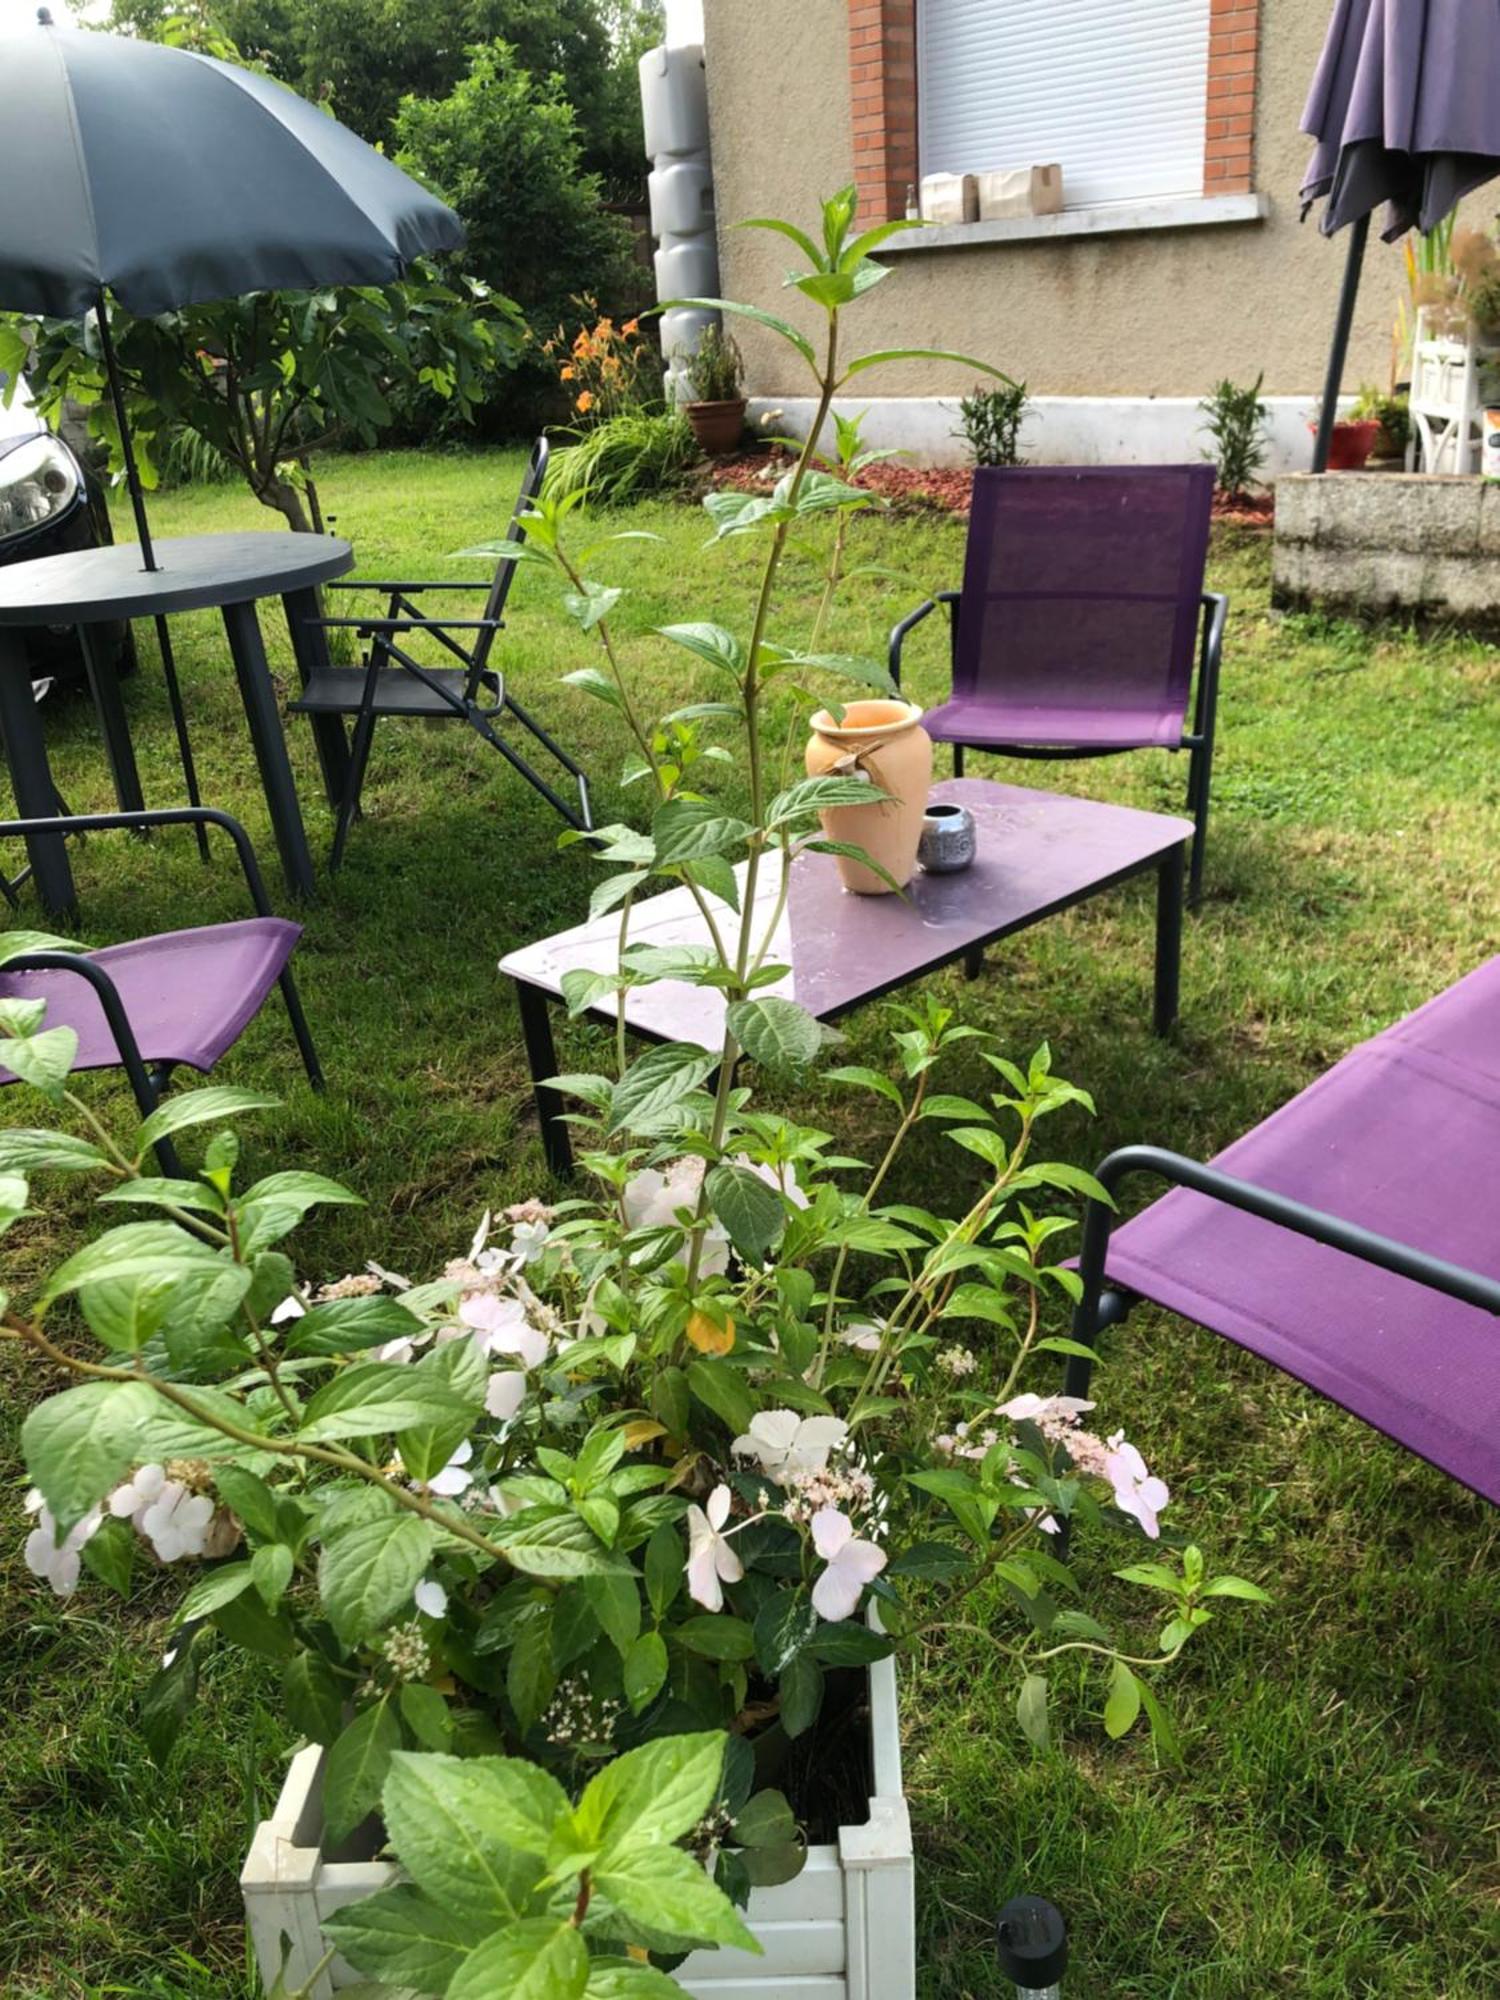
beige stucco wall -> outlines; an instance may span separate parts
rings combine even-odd
[[[861,348],[938,345],[974,353],[1026,381],[1034,395],[1201,395],[1222,375],[1245,382],[1264,370],[1267,393],[1292,395],[1320,390],[1346,238],[1329,241],[1299,219],[1297,192],[1310,150],[1298,124],[1331,9],[1329,0],[1262,0],[1255,181],[1272,205],[1265,221],[1114,237],[915,253],[892,260],[892,276],[850,313],[849,335]],[[705,0],[706,52],[724,295],[782,310],[811,330],[818,317],[781,289],[791,250],[780,238],[726,226],[748,215],[784,215],[808,225],[819,196],[853,179],[846,0]],[[1405,284],[1399,250],[1372,238],[1345,383],[1388,379],[1394,309]],[[805,391],[795,358],[773,338],[745,328],[742,339],[752,392],[780,397]],[[869,379],[882,395],[962,393],[973,381],[965,372],[908,362]]]

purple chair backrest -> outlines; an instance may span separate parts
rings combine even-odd
[[[1051,706],[1153,712],[1172,705],[1185,712],[1192,675],[1210,527],[1215,470],[1204,465],[1105,468],[1045,467],[979,468],[975,476],[954,662],[954,696]]]

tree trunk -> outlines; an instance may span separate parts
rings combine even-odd
[[[282,513],[292,531],[302,533],[312,532],[312,526],[306,510],[301,492],[290,482],[273,475],[255,483],[256,497],[268,508]]]

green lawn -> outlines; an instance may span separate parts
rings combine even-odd
[[[1093,1724],[1039,1759],[1017,1737],[1004,1657],[967,1634],[934,1644],[905,1683],[908,1773],[918,1844],[923,2000],[993,1995],[992,1912],[1023,1886],[1050,1893],[1071,1916],[1078,2000],[1346,2000],[1365,1995],[1484,2000],[1500,1987],[1500,1781],[1497,1777],[1496,1515],[1443,1479],[1235,1349],[1144,1311],[1121,1337],[1101,1390],[1174,1489],[1173,1521],[1198,1526],[1216,1561],[1274,1589],[1275,1608],[1227,1618],[1193,1647],[1171,1690],[1189,1750],[1185,1777],[1157,1771],[1144,1738],[1111,1747]],[[1369,1034],[1498,948],[1494,858],[1500,831],[1500,654],[1476,643],[1272,616],[1263,539],[1221,539],[1210,580],[1232,593],[1206,902],[1185,936],[1182,1026],[1169,1044],[1148,1033],[1152,892],[1138,883],[994,951],[981,981],[939,980],[945,998],[1019,1054],[1050,1038],[1061,1073],[1094,1091],[1100,1118],[1057,1125],[1055,1145],[1080,1164],[1138,1137],[1201,1153],[1228,1141]],[[298,971],[331,1086],[313,1097],[273,1004],[224,1066],[224,1078],[284,1091],[285,1111],[245,1127],[262,1164],[318,1166],[363,1190],[367,1212],[332,1211],[302,1242],[330,1276],[378,1258],[425,1275],[462,1246],[480,1209],[545,1188],[514,1011],[494,964],[503,951],[583,914],[591,865],[554,847],[559,822],[483,745],[458,730],[386,724],[343,872],[309,913]],[[19,1470],[12,1465],[10,1522],[1,1538],[8,1713],[0,1766],[0,1991],[16,2000],[240,2000],[249,1993],[234,1881],[251,1820],[275,1790],[285,1743],[253,1672],[219,1657],[171,1770],[156,1772],[132,1732],[133,1699],[159,1651],[176,1584],[145,1587],[123,1615],[96,1585],[62,1608],[23,1571]],[[368,573],[469,574],[448,554],[501,528],[521,462],[512,454],[351,457],[326,466],[322,497]],[[689,661],[648,636],[653,624],[690,615],[740,624],[756,550],[746,541],[705,553],[702,516],[664,503],[631,514],[665,544],[624,543],[614,566],[633,666],[661,709],[695,696]],[[202,870],[187,836],[99,837],[77,856],[86,937],[96,942],[242,911],[232,866]],[[624,749],[611,714],[555,683],[585,656],[536,574],[522,573],[506,655],[517,690],[585,759],[602,819],[633,809],[614,784]],[[244,817],[281,889],[221,629],[196,616],[175,624],[206,798]],[[876,653],[894,616],[959,571],[961,523],[894,518],[861,526],[862,555],[896,573],[845,603],[831,643]],[[1144,756],[1037,772],[1030,779],[1155,807],[1179,805],[1183,762]],[[58,781],[76,811],[111,804],[86,702],[47,704]],[[180,798],[160,677],[152,663],[126,693],[151,803]],[[160,534],[275,525],[232,488],[162,496],[152,510]],[[9,1238],[6,1281],[21,1296],[77,1232],[85,1211],[63,1206]],[[305,722],[287,728],[319,858],[330,833]],[[945,684],[941,636],[931,628],[911,657],[910,684],[934,701]],[[955,1156],[916,1150],[895,1198],[926,1199]],[[850,1021],[848,1061],[883,1062],[884,1005]],[[782,625],[805,630],[812,574],[800,572]],[[52,1385],[10,1370],[10,1416]],[[858,1143],[846,1103],[830,1091],[816,1113]],[[563,1043],[564,1067],[585,1067],[586,1028]],[[272,659],[284,687],[293,677],[283,634]]]

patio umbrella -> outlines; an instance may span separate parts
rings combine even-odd
[[[106,293],[137,316],[255,291],[387,283],[401,276],[415,257],[460,246],[464,230],[452,211],[363,141],[308,102],[267,77],[182,48],[83,31],[55,31],[48,9],[40,8],[38,28],[0,42],[0,308],[66,319],[95,313],[145,568],[156,563],[109,324]],[[196,791],[165,619],[156,620],[190,795]]]
[[[1428,231],[1442,221],[1462,196],[1500,172],[1500,0],[1337,0],[1301,126],[1317,142],[1302,190],[1305,206],[1326,199],[1320,226],[1326,235],[1352,225],[1314,457],[1314,471],[1324,471],[1373,209],[1388,204],[1385,240],[1392,241],[1413,227]]]

